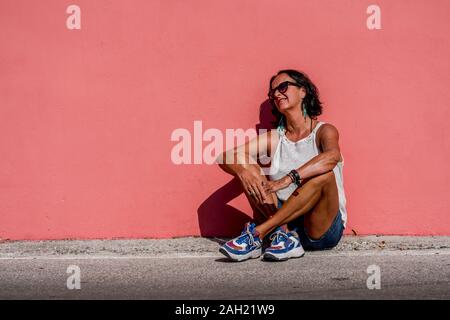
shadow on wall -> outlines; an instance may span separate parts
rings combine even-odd
[[[239,196],[243,193],[242,187],[240,181],[233,176],[232,180],[217,190],[206,199],[199,207],[197,211],[198,215],[200,231],[201,236],[206,237],[233,237],[238,235],[242,230],[245,223],[253,219],[247,214],[227,204],[232,200]],[[276,119],[271,111],[272,107],[268,99],[260,105],[259,122],[255,127],[258,133],[260,129],[270,130],[274,128],[272,122]],[[258,212],[253,211],[253,216],[255,220],[260,220],[261,216]],[[221,169],[217,165],[217,171]]]

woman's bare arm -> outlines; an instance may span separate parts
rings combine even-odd
[[[257,161],[259,157],[270,155],[271,149],[272,139],[277,136],[270,131],[259,135],[247,143],[225,152],[219,156],[217,161],[222,169],[226,172],[238,177],[247,195],[253,197],[258,203],[263,204],[266,200],[266,194],[264,190],[264,186],[267,180],[264,176],[264,172],[258,164]]]
[[[318,141],[322,152],[318,155],[314,157],[309,161],[297,169],[301,178],[306,179],[334,170],[333,169],[340,160],[341,156],[339,144],[339,134],[337,129],[332,125],[327,123],[323,125],[323,127],[319,129],[318,134]]]
[[[249,166],[257,164],[257,159],[264,155],[270,155],[271,147],[272,132],[269,131],[259,135],[253,139],[242,145],[226,151],[219,155],[216,161],[224,171],[235,176],[241,172],[241,171],[249,168]]]

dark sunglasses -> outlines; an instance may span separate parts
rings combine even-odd
[[[286,81],[278,85],[276,88],[272,89],[269,90],[268,97],[273,100],[275,99],[275,93],[277,90],[281,93],[284,94],[287,90],[290,84],[291,85],[298,87],[302,87],[302,86],[294,82]]]

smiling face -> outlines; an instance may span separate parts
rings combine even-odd
[[[278,90],[275,91],[273,98],[274,103],[276,106],[279,112],[284,113],[289,109],[294,108],[298,108],[306,94],[305,88],[292,85],[288,85],[286,92],[282,93]],[[277,88],[280,84],[286,81],[296,83],[296,81],[288,75],[284,73],[281,73],[273,79],[271,85],[271,89]]]

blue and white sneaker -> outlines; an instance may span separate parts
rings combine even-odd
[[[245,226],[244,230],[242,231],[241,235],[225,243],[219,250],[223,254],[227,257],[234,261],[241,261],[260,257],[262,253],[262,243],[258,235],[255,231],[255,224],[248,222]]]
[[[305,253],[300,241],[299,237],[296,231],[291,231],[287,233],[280,228],[272,234],[270,238],[272,242],[270,247],[266,249],[263,258],[266,260],[278,261],[282,261],[287,260],[291,258],[298,258],[304,256]]]
[[[276,227],[278,228],[274,229],[265,236],[262,240],[262,249],[264,253],[265,251],[265,250],[271,246],[271,243],[273,238],[273,234],[279,231],[280,230],[282,230],[281,227]]]

